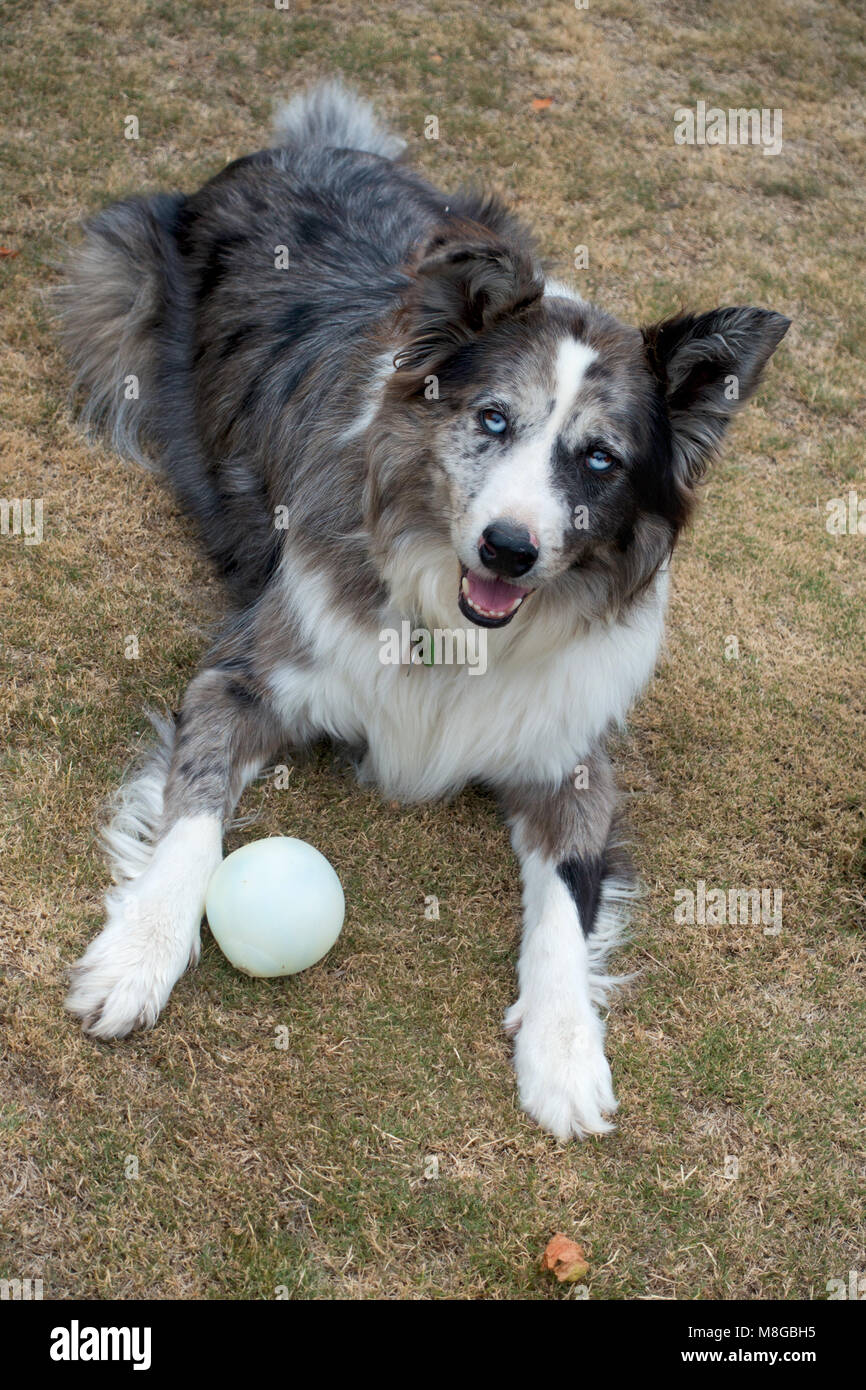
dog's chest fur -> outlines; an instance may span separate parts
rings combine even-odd
[[[334,738],[365,749],[360,776],[377,784],[385,794],[410,802],[452,794],[471,781],[503,786],[525,782],[558,784],[565,769],[579,764],[611,725],[620,724],[653,671],[662,639],[668,581],[665,569],[625,620],[594,624],[578,636],[563,633],[541,614],[520,615],[511,628],[487,633],[486,670],[473,672],[469,665],[387,664],[381,660],[383,632],[400,631],[409,611],[424,614],[412,624],[455,629],[465,625],[457,607],[454,567],[434,565],[423,566],[429,587],[416,595],[413,608],[396,600],[363,626],[334,605],[327,576],[283,572],[284,592],[303,595],[302,610],[292,602],[313,656],[306,663],[282,662],[275,667],[269,685],[290,727],[301,709],[311,728],[327,730]],[[409,581],[409,575],[394,576],[393,592]]]

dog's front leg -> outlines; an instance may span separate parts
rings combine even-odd
[[[244,787],[276,745],[279,735],[278,725],[244,662],[232,656],[220,662],[217,650],[212,663],[191,682],[175,723],[161,725],[162,743],[147,766],[122,789],[116,814],[105,836],[112,858],[117,886],[106,895],[107,924],[74,968],[66,1007],[81,1018],[85,1030],[100,1038],[122,1036],[137,1028],[153,1026],[180,974],[199,957],[201,922],[208,883],[220,861],[223,826]]]
[[[610,765],[601,751],[586,760],[576,775],[570,773],[557,788],[525,786],[506,789],[502,796],[523,878],[524,929],[518,968],[519,998],[506,1015],[505,1028],[515,1036],[514,1060],[522,1108],[544,1128],[561,1139],[607,1132],[613,1127],[605,1116],[617,1108],[604,1047],[604,1025],[593,1004],[603,1001],[609,978],[603,973],[603,951],[612,944],[619,904],[631,891],[623,868],[616,868],[610,838],[615,806],[615,789]]]

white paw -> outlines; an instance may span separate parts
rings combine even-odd
[[[157,846],[146,870],[137,878],[111,891],[106,900],[108,923],[73,969],[66,1007],[80,1018],[86,1032],[103,1039],[124,1036],[132,1031],[154,1025],[180,975],[199,959],[200,929],[206,891],[211,876],[220,861],[220,824],[215,817],[202,816],[180,820]]]
[[[135,1030],[153,1027],[176,982],[188,966],[197,962],[200,951],[200,915],[194,926],[177,920],[177,906],[166,900],[151,902],[142,899],[133,886],[108,896],[109,921],[71,971],[71,985],[65,1007],[81,1018],[85,1032],[103,1039],[123,1036]]]
[[[505,1030],[515,1035],[514,1062],[521,1106],[540,1126],[561,1140],[611,1132],[613,1126],[604,1114],[617,1110],[609,1066],[604,1053],[602,1023],[590,1010],[569,1009],[551,1000],[538,1002],[519,1000],[505,1014]]]

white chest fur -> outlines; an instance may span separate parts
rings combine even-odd
[[[486,632],[486,669],[474,671],[467,665],[383,663],[384,631],[400,631],[406,611],[398,602],[363,627],[334,609],[323,578],[291,575],[288,591],[305,596],[300,619],[316,659],[309,665],[282,664],[272,675],[272,689],[287,726],[367,745],[361,775],[376,782],[386,794],[405,800],[421,800],[448,795],[472,780],[490,783],[555,782],[580,762],[609,724],[621,722],[652,673],[662,638],[668,576],[663,572],[627,621],[599,625],[565,643],[526,608],[509,628]],[[435,606],[439,625],[466,629],[454,597],[453,612],[444,596]]]

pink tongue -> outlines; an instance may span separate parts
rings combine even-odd
[[[508,612],[528,590],[508,584],[496,577],[483,577],[470,570],[468,574],[468,597],[473,606],[493,612]]]

